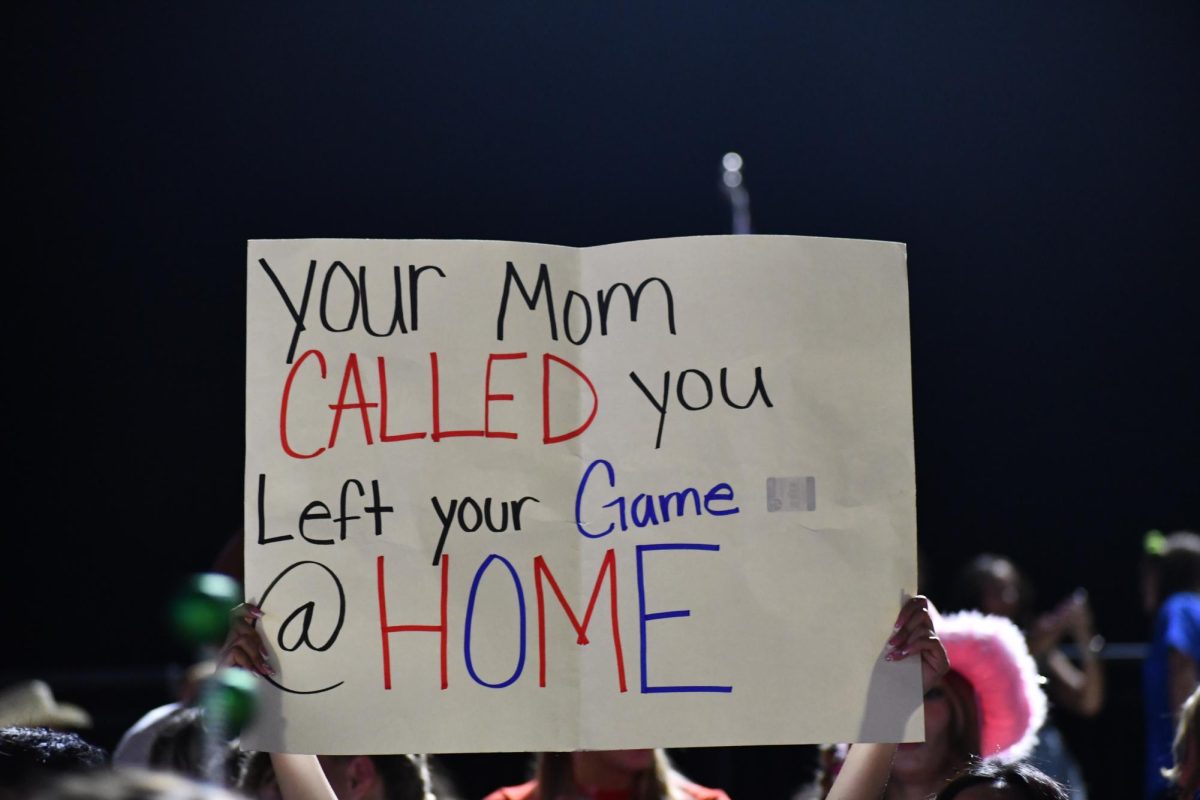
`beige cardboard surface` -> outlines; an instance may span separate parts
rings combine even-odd
[[[255,749],[324,753],[514,751],[855,741],[917,741],[922,732],[919,664],[881,660],[904,591],[915,590],[915,498],[905,249],[898,243],[746,235],[655,240],[582,249],[484,241],[270,240],[249,242],[247,331],[246,595],[263,606],[262,632],[278,674],[262,693],[262,710],[244,745]]]

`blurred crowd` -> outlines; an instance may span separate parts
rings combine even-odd
[[[242,750],[237,734],[246,720],[255,672],[270,674],[271,666],[255,644],[256,608],[242,605],[230,613],[233,625],[218,653],[190,669],[174,702],[145,712],[109,754],[86,740],[93,721],[84,709],[58,700],[46,683],[34,680],[0,690],[0,798],[269,798],[273,800],[533,800],[586,797],[592,800],[728,800],[724,791],[690,782],[661,749],[529,754],[527,782],[482,790],[469,759],[419,754],[299,757]],[[1102,785],[1089,787],[1062,727],[1067,718],[1094,718],[1105,705],[1104,639],[1099,635],[1087,592],[1081,588],[1039,613],[1032,585],[1018,564],[1001,554],[980,554],[960,569],[949,598],[916,598],[903,608],[885,657],[922,658],[925,675],[925,742],[899,745],[825,745],[818,750],[816,773],[796,747],[781,751],[785,790],[780,800],[883,798],[890,800],[1020,798],[1085,800],[1106,794]],[[1200,797],[1200,740],[1196,728],[1200,689],[1200,536],[1187,531],[1147,536],[1139,573],[1149,641],[1143,662],[1144,798]],[[754,775],[741,775],[738,786],[756,786]],[[1139,736],[1129,735],[1130,759],[1139,747]]]

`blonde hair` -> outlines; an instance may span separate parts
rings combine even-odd
[[[1162,775],[1176,785],[1180,782],[1183,763],[1188,760],[1189,749],[1192,751],[1193,759],[1200,753],[1196,752],[1200,745],[1196,738],[1197,719],[1200,708],[1200,688],[1197,688],[1184,703],[1181,709],[1172,748],[1173,756],[1173,766],[1169,769],[1162,769]]]
[[[537,754],[534,775],[537,787],[533,796],[534,800],[562,800],[573,797],[577,794],[572,756],[571,752],[542,752]],[[636,775],[630,793],[630,800],[688,800],[687,796],[679,787],[680,778],[673,769],[664,751],[655,748],[652,766]]]

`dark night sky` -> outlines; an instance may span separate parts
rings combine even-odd
[[[920,536],[938,590],[960,559],[983,548],[1008,552],[1029,568],[1047,605],[1080,583],[1092,589],[1102,631],[1115,640],[1142,637],[1134,567],[1144,530],[1200,525],[1200,332],[1200,6],[1194,2],[746,3],[558,3],[445,7],[441,4],[274,4],[28,3],[8,24],[7,271],[9,467],[8,538],[3,575],[7,671],[155,664],[177,653],[152,620],[180,576],[206,565],[241,518],[245,239],[278,237],[493,238],[585,245],[633,239],[728,232],[728,215],[717,187],[721,153],[743,153],[757,232],[898,240],[909,243]]]

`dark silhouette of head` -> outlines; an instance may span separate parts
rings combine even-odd
[[[965,800],[968,792],[972,798],[1002,800],[1069,800],[1068,794],[1062,785],[1031,765],[1023,762],[1007,763],[992,761],[976,761],[944,787],[937,795],[937,800]]]
[[[1148,613],[1153,613],[1170,597],[1181,592],[1200,592],[1200,535],[1187,531],[1179,531],[1164,537],[1159,536],[1158,544],[1147,552],[1143,561],[1142,576],[1143,605]]]
[[[0,729],[0,800],[25,796],[31,788],[51,777],[65,773],[90,771],[106,766],[107,756],[104,750],[88,743],[76,734],[44,728],[9,727]]]
[[[209,729],[205,722],[204,710],[196,707],[185,707],[176,710],[167,718],[155,737],[150,749],[148,764],[152,768],[175,772],[192,778],[222,782],[226,785],[234,785],[240,770],[240,752],[235,745],[227,741],[221,741],[213,747],[209,746]]]

